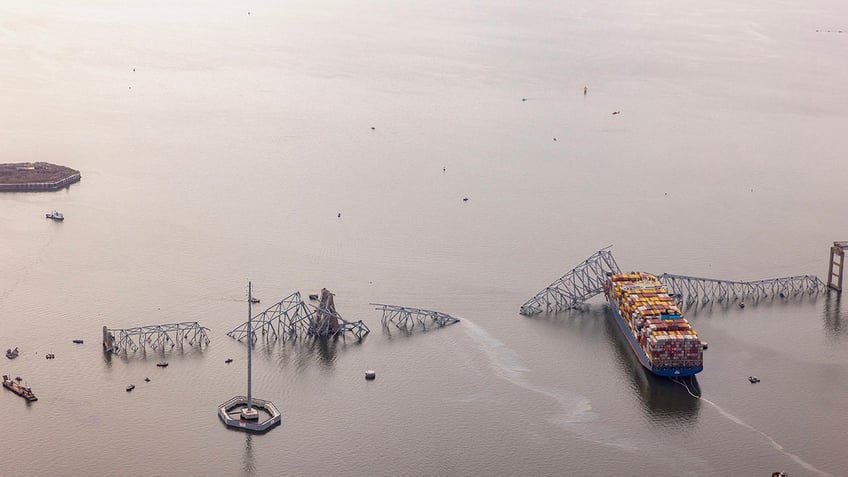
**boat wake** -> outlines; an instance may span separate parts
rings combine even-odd
[[[585,396],[559,389],[548,389],[530,382],[526,375],[530,371],[521,361],[519,356],[502,342],[488,333],[485,329],[463,318],[463,328],[486,356],[495,375],[511,384],[554,400],[561,407],[547,421],[584,441],[615,448],[625,452],[642,456],[646,454],[651,455],[658,466],[676,470],[684,469],[688,472],[711,472],[709,464],[702,459],[691,455],[684,449],[668,442],[659,442],[641,435],[639,445],[630,435],[626,435],[604,420],[593,408],[591,400]],[[668,449],[678,449],[671,453]],[[657,453],[656,449],[664,449]]]
[[[575,434],[578,438],[600,444],[611,446],[634,453],[640,450],[631,440],[621,437],[613,430],[599,423],[598,415],[593,411],[591,402],[587,397],[572,393],[545,389],[530,382],[524,375],[530,370],[524,366],[516,353],[502,342],[489,334],[485,329],[463,318],[463,328],[487,357],[492,368],[497,376],[519,387],[555,400],[563,411],[552,417],[548,421]]]
[[[822,476],[830,476],[830,474],[819,469],[804,460],[798,456],[788,451],[771,437],[765,433],[744,422],[739,418],[723,409],[713,402],[701,396],[701,400],[715,408],[720,414],[738,425],[763,436],[770,444],[776,450],[788,457],[807,470]]]

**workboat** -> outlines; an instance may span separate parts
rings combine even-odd
[[[653,274],[641,273],[612,274],[603,289],[609,302],[617,327],[625,337],[629,346],[641,365],[656,375],[668,377],[679,377],[695,375],[703,370],[703,351],[706,347],[692,328],[666,290]]]
[[[58,211],[54,210],[54,211],[47,213],[46,214],[46,218],[52,219],[53,220],[60,221],[64,220],[64,217],[62,213]]]
[[[13,380],[7,375],[3,375],[3,386],[29,401],[37,401],[38,399],[32,391],[30,387],[20,385],[17,381]]]

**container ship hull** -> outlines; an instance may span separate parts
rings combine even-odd
[[[622,334],[641,365],[655,375],[674,378],[695,375],[703,370],[703,345],[696,333],[689,325],[661,285],[652,275],[644,274],[614,274],[605,287],[605,292],[617,328]]]

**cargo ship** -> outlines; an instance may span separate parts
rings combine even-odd
[[[3,386],[29,401],[37,401],[38,399],[32,391],[30,387],[21,385],[7,375],[3,375]]]
[[[612,274],[604,286],[604,291],[618,327],[625,337],[630,347],[642,366],[658,376],[671,377],[690,376],[703,371],[703,352],[705,346],[666,290],[653,274],[639,273]]]

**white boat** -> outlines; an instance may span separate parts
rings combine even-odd
[[[62,213],[58,211],[54,210],[55,211],[46,214],[46,218],[52,219],[53,220],[60,221],[64,220],[64,217]]]

